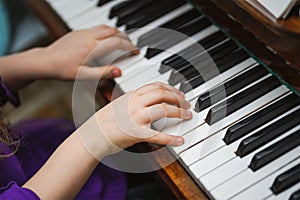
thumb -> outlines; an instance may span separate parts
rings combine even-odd
[[[110,79],[114,78],[119,77],[122,75],[122,70],[115,66],[102,66],[94,67],[82,66],[78,72],[77,77],[77,78],[82,79]]]

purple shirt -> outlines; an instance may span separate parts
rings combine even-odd
[[[19,199],[26,200],[38,200],[39,198],[37,195],[30,190],[23,188],[19,187],[15,182],[10,182],[7,186],[0,188],[0,198],[6,200],[4,199],[17,200],[21,200]]]
[[[20,123],[12,128],[10,131],[20,138],[21,144],[16,154],[13,155],[0,161],[0,199],[38,199],[38,196],[33,192],[27,189],[20,187],[37,172],[55,150],[75,129],[74,125],[66,120],[58,119],[43,119],[39,120],[28,120]],[[126,187],[126,182],[124,174],[101,164],[100,163],[91,176],[78,195],[76,199],[125,199]],[[0,142],[0,154],[6,154],[12,151],[5,145]]]

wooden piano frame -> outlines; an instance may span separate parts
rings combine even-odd
[[[189,0],[198,8],[230,35],[233,39],[238,38],[238,43],[242,46],[262,63],[269,67],[270,70],[280,77],[282,81],[288,83],[295,92],[300,92],[300,17],[295,13],[291,14],[286,20],[281,20],[273,21],[267,18],[243,0]],[[176,160],[174,163],[157,171],[157,173],[178,199],[209,199],[201,190],[180,164]],[[71,30],[67,26],[45,1],[39,0],[26,0],[28,5],[48,28],[54,40],[58,38]],[[114,81],[108,81],[103,83],[96,98],[100,99],[101,103],[105,104],[111,101],[111,93],[112,89],[115,85]],[[163,165],[166,160],[173,155],[165,148],[160,154],[156,154],[155,159],[159,165]],[[152,146],[146,148],[156,148]]]

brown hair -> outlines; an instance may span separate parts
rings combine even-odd
[[[15,138],[10,132],[7,125],[3,119],[2,115],[0,113],[0,143],[11,148],[12,152],[8,153],[4,153],[1,149],[0,155],[0,159],[6,158],[14,154],[17,150],[19,146],[19,140],[16,140],[16,136]]]

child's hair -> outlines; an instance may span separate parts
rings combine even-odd
[[[13,137],[10,132],[7,125],[3,119],[1,111],[0,112],[0,143],[3,145],[8,146],[11,150],[11,152],[9,153],[5,153],[0,147],[0,159],[6,158],[14,154],[17,150],[19,146],[19,140],[15,140],[17,139]]]

